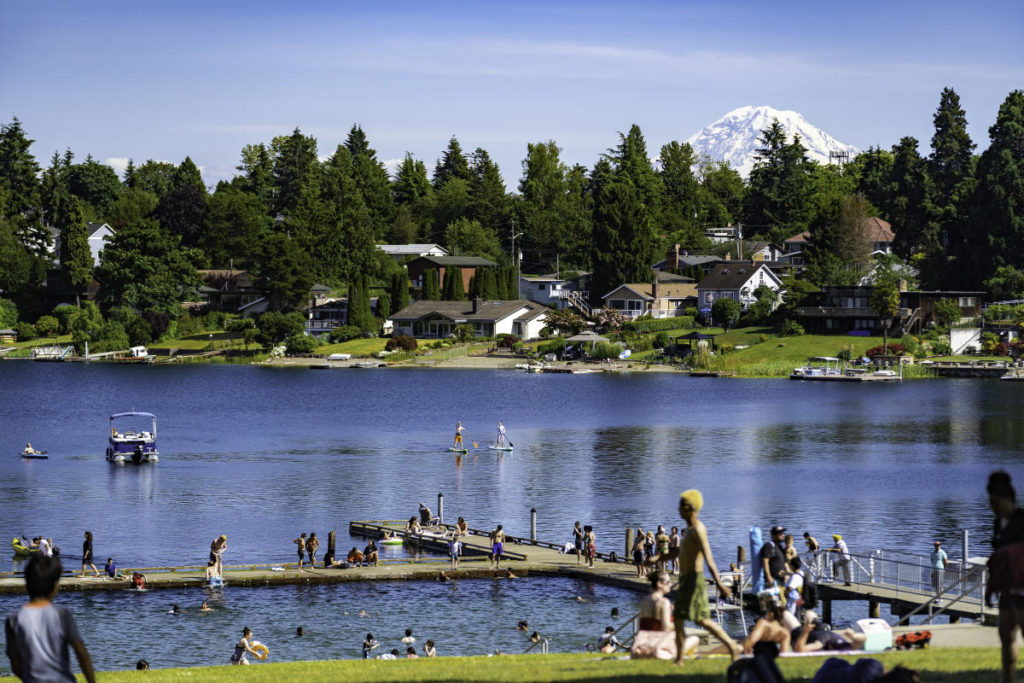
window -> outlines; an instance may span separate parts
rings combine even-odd
[[[545,289],[545,285],[543,283],[539,283],[538,286],[538,291],[542,291]]]
[[[626,301],[627,306],[627,310],[634,311],[638,311],[643,309],[643,302],[639,300],[632,299]]]
[[[975,305],[975,297],[959,297],[959,305],[961,308],[974,307]]]
[[[620,299],[616,299],[614,300],[610,300],[610,306],[615,309],[620,310],[625,310],[625,301]]]

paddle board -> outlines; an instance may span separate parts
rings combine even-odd
[[[512,451],[515,450],[511,447],[501,447],[494,445],[488,445],[488,449],[492,450],[501,451]]]
[[[458,453],[464,454],[468,454],[468,449],[463,448],[463,449],[456,448],[452,447],[448,447],[448,451]]]

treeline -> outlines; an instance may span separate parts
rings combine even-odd
[[[48,267],[49,224],[60,232],[61,277],[68,291],[83,292],[94,276],[100,283],[99,305],[178,315],[180,301],[197,299],[199,267],[245,269],[255,274],[274,311],[302,306],[314,281],[351,293],[365,318],[372,289],[395,299],[397,265],[374,247],[380,243],[437,242],[457,255],[480,255],[512,269],[512,235],[526,271],[592,270],[595,298],[626,281],[649,281],[651,266],[673,242],[697,251],[714,251],[703,229],[742,222],[745,239],[779,242],[806,229],[811,233],[805,282],[813,286],[855,283],[870,266],[870,248],[861,219],[877,214],[894,226],[897,255],[919,271],[921,284],[929,288],[989,289],[998,297],[1024,296],[1024,273],[1019,269],[1024,222],[1024,93],[1010,92],[990,129],[988,150],[977,156],[957,94],[948,88],[939,97],[929,155],[923,156],[917,140],[906,136],[889,150],[871,148],[843,166],[811,163],[799,138],[789,140],[777,123],[764,131],[752,175],[746,181],[727,165],[696,154],[688,144],[672,141],[653,153],[635,124],[591,168],[563,163],[555,141],[528,143],[519,184],[513,192],[484,148],[467,154],[454,136],[429,174],[425,163],[407,154],[391,178],[359,125],[321,162],[317,141],[300,130],[242,148],[237,175],[208,191],[193,161],[129,163],[123,177],[90,157],[79,163],[70,151],[53,155],[45,171],[39,167],[21,122],[15,119],[0,130],[0,288],[28,315],[47,313],[31,309]],[[108,222],[117,233],[94,271],[86,239],[86,221]],[[511,291],[487,282],[476,285],[479,292]]]

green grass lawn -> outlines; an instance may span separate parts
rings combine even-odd
[[[209,350],[211,341],[216,348],[223,348],[233,344],[241,346],[241,336],[235,333],[223,331],[214,331],[195,334],[180,338],[152,342],[146,345],[150,353],[167,354],[172,349],[189,352],[197,352]]]
[[[502,681],[508,682],[563,681],[688,681],[695,683],[719,683],[724,680],[729,661],[726,657],[689,661],[680,669],[667,662],[652,660],[624,660],[597,655],[531,655],[382,661],[342,660],[284,663],[255,663],[246,667],[231,666],[102,673],[100,679],[106,681],[167,681],[185,678],[194,681],[251,681],[273,683],[280,681]],[[995,648],[959,648],[883,653],[875,656],[888,668],[901,665],[920,671],[922,683],[965,681],[996,683],[999,679],[999,650]],[[790,681],[809,681],[825,659],[821,656],[779,659],[781,672]]]
[[[378,352],[383,351],[388,340],[385,338],[359,338],[340,343],[323,345],[318,347],[315,353],[324,355],[328,355],[336,353],[347,353],[353,356],[364,357],[375,356]]]

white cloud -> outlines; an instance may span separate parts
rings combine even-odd
[[[128,157],[113,157],[105,159],[105,164],[114,169],[119,178],[123,176],[128,164],[130,160]]]

